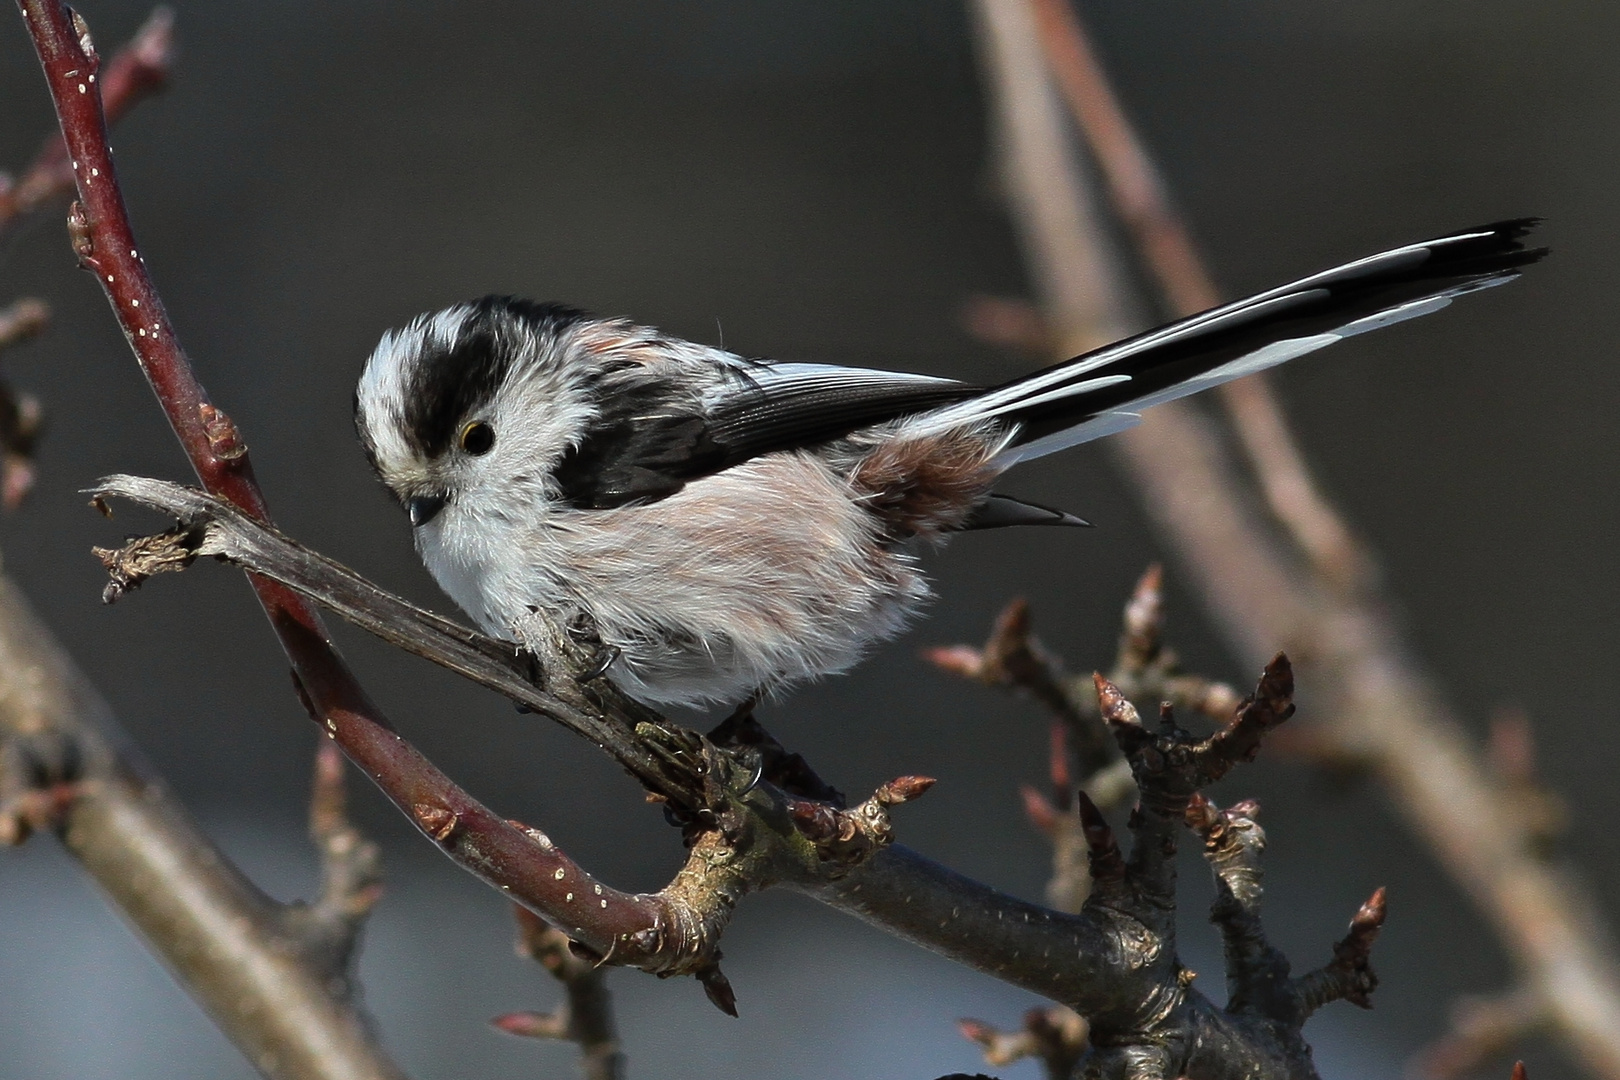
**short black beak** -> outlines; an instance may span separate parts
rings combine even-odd
[[[438,515],[447,503],[447,497],[442,495],[416,496],[408,500],[407,507],[409,518],[413,527],[421,527]]]

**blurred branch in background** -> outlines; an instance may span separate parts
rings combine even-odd
[[[1498,794],[1501,782],[1413,658],[1376,585],[1373,561],[1318,490],[1270,392],[1251,378],[1234,384],[1225,399],[1253,475],[1230,458],[1212,421],[1185,401],[1159,406],[1110,444],[1171,548],[1178,554],[1234,650],[1248,663],[1286,647],[1331,695],[1327,735],[1343,757],[1370,762],[1408,822],[1477,904],[1508,952],[1524,986],[1512,1000],[1525,1002],[1596,1076],[1620,1078],[1620,973],[1612,940],[1585,889],[1546,855],[1545,837]],[[1126,123],[1067,0],[973,0],[982,64],[998,137],[1000,173],[1044,317],[1044,331],[1018,324],[1024,340],[1047,340],[1059,357],[1142,328],[1138,302],[1102,218],[1112,207],[1175,311],[1206,306],[1215,293],[1139,142]],[[1074,127],[1084,133],[1090,154],[1074,151]],[[1073,109],[1073,125],[1057,106],[1060,91]],[[1257,511],[1256,485],[1273,519]]]
[[[15,390],[7,380],[0,379],[0,508],[13,511],[23,502],[35,481],[34,452],[43,424],[43,412],[39,400],[31,394]],[[0,310],[0,353],[41,333],[51,319],[48,306],[41,300],[25,297]]]
[[[517,951],[542,965],[564,987],[565,1001],[551,1013],[522,1012],[503,1015],[491,1021],[496,1027],[511,1034],[525,1037],[573,1041],[580,1047],[584,1080],[622,1080],[625,1074],[625,1057],[620,1051],[612,1005],[601,964],[573,952],[568,937],[518,905],[512,909],[518,925]]]
[[[167,6],[157,6],[133,38],[96,72],[84,71],[87,86],[98,85],[107,123],[113,125],[139,103],[167,87],[174,55],[173,12]],[[60,132],[47,137],[27,171],[16,181],[8,174],[0,174],[0,242],[27,216],[75,193],[77,167]]]
[[[388,1080],[402,1075],[373,1040],[349,993],[354,941],[378,889],[375,850],[355,834],[342,815],[336,793],[342,779],[325,756],[313,803],[313,831],[321,842],[326,889],[315,905],[282,905],[261,893],[218,851],[119,733],[109,709],[8,579],[0,575],[0,840],[20,844],[31,831],[52,831],[181,983],[262,1074],[288,1080]]]

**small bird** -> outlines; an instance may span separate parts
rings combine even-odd
[[[850,667],[874,644],[897,635],[930,596],[916,553],[958,531],[1018,525],[1084,525],[1080,518],[992,490],[1010,466],[1132,427],[1142,410],[1281,363],[1348,337],[1437,311],[1457,296],[1507,282],[1546,252],[1522,244],[1534,218],[1493,224],[1386,251],[1158,328],[989,388],[927,375],[748,358],[565,306],[492,296],[424,316],[384,336],[366,363],[356,394],[356,426],[372,468],[407,510],[419,553],[436,581],[488,634],[520,644],[535,641],[544,623],[588,624],[613,659],[605,673],[629,695],[652,705],[728,704]]]

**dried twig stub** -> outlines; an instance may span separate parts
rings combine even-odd
[[[112,604],[140,586],[153,575],[183,571],[195,561],[202,538],[201,530],[185,526],[178,526],[173,529],[153,535],[133,538],[121,547],[114,549],[96,547],[91,550],[107,570],[109,578],[102,595],[103,604]]]

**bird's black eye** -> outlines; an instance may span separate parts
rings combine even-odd
[[[486,422],[478,421],[467,424],[461,431],[460,444],[465,451],[476,456],[485,454],[493,447],[495,439],[493,428]]]

